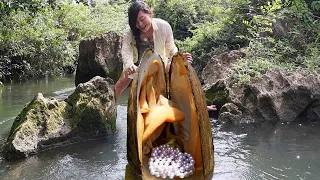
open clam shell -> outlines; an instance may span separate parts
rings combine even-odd
[[[148,166],[148,162],[152,149],[158,146],[172,142],[176,142],[173,146],[179,147],[181,151],[191,154],[195,161],[195,170],[193,174],[183,179],[207,179],[212,175],[214,167],[214,158],[213,151],[212,132],[207,109],[204,92],[193,68],[185,59],[182,54],[177,53],[173,56],[171,66],[167,76],[164,65],[160,56],[155,53],[152,49],[147,49],[142,57],[140,66],[137,74],[133,80],[129,97],[128,105],[127,154],[128,164],[126,170],[126,179],[163,179],[151,175]]]

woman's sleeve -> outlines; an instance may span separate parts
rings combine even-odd
[[[174,39],[172,29],[169,23],[168,24],[166,32],[167,35],[165,43],[166,53],[166,57],[171,58],[178,50],[174,42]]]
[[[122,47],[121,52],[123,64],[123,70],[125,70],[133,65],[134,65],[133,60],[133,49],[132,45],[133,37],[131,32],[130,29],[127,29],[124,34],[124,36],[122,42]]]

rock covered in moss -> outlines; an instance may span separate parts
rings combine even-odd
[[[73,130],[79,134],[87,135],[91,136],[99,134],[110,133],[115,129],[116,115],[116,108],[114,92],[113,80],[109,78],[104,78],[97,76],[92,79],[86,83],[82,83],[78,85],[74,93],[65,100],[71,108],[70,112],[72,121]]]
[[[37,94],[33,100],[28,104],[16,118],[13,124],[6,143],[3,150],[3,154],[5,158],[10,159],[20,157],[26,157],[30,155],[46,149],[60,146],[71,143],[78,142],[107,135],[115,130],[116,112],[114,96],[114,90],[113,81],[108,78],[95,77],[90,81],[83,84],[79,84],[74,93],[69,96],[65,101],[59,101],[53,98],[45,98],[41,93]]]
[[[27,156],[31,153],[34,153],[43,148],[50,139],[58,138],[62,135],[67,134],[71,131],[70,121],[66,118],[67,114],[67,109],[68,107],[66,102],[58,102],[57,100],[44,98],[42,94],[38,93],[34,98],[22,111],[16,118],[13,124],[8,138],[4,148],[4,154],[6,158],[12,158],[18,156],[22,157]]]

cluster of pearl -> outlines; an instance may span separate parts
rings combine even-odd
[[[161,146],[153,148],[151,154],[151,156],[148,163],[149,164],[149,168],[151,175],[153,175],[157,177],[165,178],[170,177],[168,178],[172,179],[176,176],[182,178],[192,175],[195,169],[194,167],[195,161],[193,157],[189,154],[185,152],[185,153],[180,152],[179,148],[174,149],[168,145],[161,145]]]

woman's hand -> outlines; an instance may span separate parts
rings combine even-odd
[[[126,74],[128,77],[136,72],[136,71],[138,67],[134,65],[130,66],[130,67],[126,69]]]
[[[165,67],[167,73],[169,73],[171,62],[171,61],[166,65],[166,69]]]
[[[182,54],[191,65],[193,61],[192,55],[189,53],[182,53]],[[170,59],[166,67],[166,71],[169,72],[171,63],[171,61]]]
[[[127,69],[127,73],[128,75],[132,74],[136,72],[137,66],[133,65],[131,66]]]
[[[189,53],[182,53],[189,63],[192,64],[193,60],[192,55]]]

